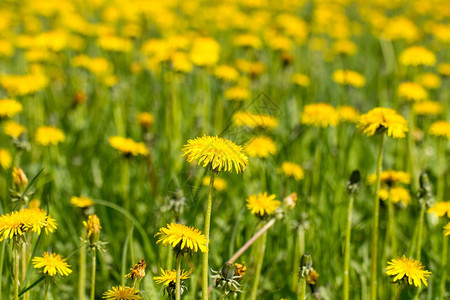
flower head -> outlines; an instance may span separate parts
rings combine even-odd
[[[357,126],[358,129],[368,136],[371,136],[377,133],[384,133],[386,130],[388,136],[396,138],[402,138],[406,136],[405,134],[408,130],[407,121],[393,109],[377,107],[371,110],[367,113],[362,115],[359,119]]]
[[[12,162],[12,158],[8,150],[0,148],[0,166],[4,169],[8,169],[10,166]]]
[[[281,202],[277,200],[274,194],[269,196],[267,192],[257,194],[256,196],[255,194],[249,196],[247,200],[247,208],[250,209],[252,214],[256,214],[261,217],[265,215],[272,215],[281,204]]]
[[[146,263],[144,259],[140,259],[138,263],[132,268],[130,270],[130,274],[129,272],[126,276],[125,274],[125,278],[129,278],[132,280],[139,280],[144,278],[145,276]]]
[[[219,79],[229,82],[233,82],[237,80],[239,76],[239,72],[233,67],[228,65],[220,65],[215,68],[214,72],[214,76]]]
[[[83,208],[88,208],[94,205],[94,201],[87,197],[79,196],[81,197],[73,196],[72,196],[70,200],[70,203],[76,207]]]
[[[429,131],[430,134],[435,136],[445,138],[450,139],[450,122],[444,121],[436,121],[430,126]]]
[[[245,146],[245,151],[249,156],[254,157],[266,158],[270,155],[274,155],[275,154],[277,150],[275,142],[269,137],[265,136],[256,136],[249,140]]]
[[[358,120],[360,115],[359,111],[354,108],[350,106],[339,106],[338,105],[337,110],[339,121],[340,122],[356,123]]]
[[[148,112],[142,112],[137,115],[137,120],[139,124],[143,129],[147,129],[152,126],[154,122],[154,115]]]
[[[310,84],[310,79],[307,75],[300,73],[296,73],[292,75],[291,80],[294,83],[299,86],[304,87],[308,87]]]
[[[213,186],[214,184],[214,189],[220,191],[224,190],[227,186],[227,182],[224,179],[216,177],[215,176]],[[210,182],[210,178],[209,176],[205,176],[202,181],[203,185],[208,186],[209,186]]]
[[[172,283],[175,283],[176,277],[176,270],[163,270],[161,267],[161,275],[153,278],[158,284],[162,284],[165,286],[167,286]],[[182,270],[181,273],[180,280],[184,280],[190,278],[191,272],[192,274],[192,270],[188,271]]]
[[[436,101],[424,101],[416,103],[415,103],[413,107],[414,112],[418,115],[422,115],[435,116],[441,114],[443,110],[443,107],[441,103]]]
[[[411,180],[409,173],[408,173],[401,171],[391,170],[387,170],[382,172],[381,171],[380,178],[381,182],[385,183],[389,186],[391,186],[396,183],[398,183],[409,184]],[[371,184],[375,183],[376,179],[376,174],[373,174],[369,175],[367,180],[369,184]]]
[[[450,222],[448,223],[444,226],[444,236],[449,236],[450,234]]]
[[[357,72],[350,70],[337,70],[333,73],[332,77],[333,81],[339,84],[344,85],[349,85],[358,88],[360,88],[364,86],[366,82],[365,77],[361,74]]]
[[[419,76],[418,80],[422,86],[423,85],[425,88],[432,89],[438,89],[441,85],[441,78],[437,75],[433,73],[428,72]]]
[[[232,101],[243,101],[247,100],[250,96],[249,90],[247,88],[239,86],[233,86],[235,87],[231,87],[226,90],[224,95],[225,97],[225,99]]]
[[[37,129],[36,136],[36,140],[38,144],[45,146],[52,145],[56,145],[61,142],[65,141],[65,136],[63,132],[59,129],[53,126],[42,126]]]
[[[434,213],[436,216],[441,217],[447,215],[447,217],[450,217],[450,201],[442,201],[436,203],[430,208],[428,209],[428,213]]]
[[[269,115],[263,114],[256,114],[246,111],[239,111],[234,113],[232,118],[235,125],[241,127],[241,126],[250,128],[265,129],[273,129],[277,127],[279,122],[275,117]]]
[[[302,180],[304,177],[304,173],[303,169],[300,165],[290,162],[286,161],[282,163],[281,170],[286,177],[291,177],[298,181]]]
[[[112,289],[108,291],[103,294],[103,299],[114,300],[141,300],[142,298],[140,295],[140,291],[131,287],[123,286],[115,286],[117,287],[112,287]]]
[[[312,125],[317,127],[321,127],[325,128],[329,126],[336,126],[338,123],[338,115],[335,109],[331,105],[324,103],[315,103],[304,106],[304,110],[301,114],[301,124]]]
[[[434,53],[424,47],[420,46],[413,46],[404,50],[400,53],[399,60],[400,63],[405,66],[431,66],[435,65],[436,61],[436,57]]]
[[[442,63],[440,64],[439,64],[437,69],[438,71],[441,75],[450,77],[450,63]]]
[[[43,228],[46,232],[46,233],[55,231],[57,226],[56,221],[52,218],[44,211],[38,208],[26,208],[19,211],[16,211],[0,216],[0,241],[5,239],[22,236],[24,233],[31,232],[35,232],[39,235]]]
[[[0,119],[3,118],[10,118],[19,113],[23,110],[23,107],[21,103],[13,99],[0,99]]]
[[[11,120],[6,122],[5,123],[3,126],[4,133],[9,136],[15,139],[18,139],[23,132],[26,131],[26,128],[20,124],[14,121]]]
[[[428,96],[427,92],[420,84],[412,82],[402,82],[398,87],[397,92],[398,96],[402,98],[404,101],[411,102],[416,102],[426,100]]]
[[[386,269],[386,274],[389,276],[394,277],[393,281],[396,282],[405,279],[409,285],[413,285],[413,284],[417,287],[421,287],[421,281],[427,286],[427,278],[432,273],[424,269],[424,267],[421,262],[416,260],[407,258],[404,254],[402,258],[392,259],[392,261],[388,262],[388,265]]]
[[[34,268],[44,268],[43,273],[47,274],[50,276],[55,276],[58,272],[60,276],[68,276],[72,271],[66,261],[61,255],[54,253],[44,252],[42,257],[34,257],[32,261]]]
[[[169,244],[176,250],[182,252],[196,252],[199,250],[202,252],[208,252],[208,240],[205,235],[201,233],[201,231],[193,227],[189,227],[181,224],[172,223],[167,225],[167,227],[161,228],[155,236],[160,236],[157,242],[158,243],[162,242],[164,246]]]
[[[98,242],[101,229],[102,228],[100,224],[99,218],[95,214],[93,215],[89,215],[89,216],[87,221],[83,221],[83,224],[87,232],[87,236],[89,243],[90,246],[93,246]]]
[[[411,196],[408,190],[402,187],[393,187],[389,189],[380,189],[379,193],[379,197],[383,200],[388,200],[392,202],[393,203],[397,203],[401,202],[403,206],[404,207],[409,206],[407,205],[411,203]]]
[[[242,147],[229,140],[216,136],[205,136],[190,140],[189,140],[182,150],[184,152],[182,156],[189,162],[198,161],[198,165],[203,164],[203,167],[210,165],[213,171],[232,171],[233,166],[237,173],[244,171],[248,163],[248,158],[244,153]]]
[[[13,170],[12,175],[15,187],[19,190],[21,191],[25,188],[28,183],[28,179],[26,175],[21,168],[17,167],[14,167]]]
[[[136,156],[139,155],[148,155],[148,150],[145,144],[141,142],[136,142],[130,138],[126,138],[118,136],[114,136],[109,138],[109,142],[111,146],[125,156],[128,157],[132,155]]]

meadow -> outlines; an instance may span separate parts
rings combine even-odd
[[[222,1],[138,0],[2,0],[0,10],[0,299],[126,300],[183,299],[278,299],[450,299],[448,237],[450,233],[450,182],[448,156],[450,133],[450,5],[448,0],[226,0]]]

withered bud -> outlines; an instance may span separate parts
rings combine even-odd
[[[96,245],[99,240],[100,232],[101,228],[100,222],[98,217],[94,214],[95,215],[91,215],[88,217],[88,221],[83,221],[84,226],[87,231],[87,236],[90,248],[91,247],[97,246]]]
[[[27,185],[28,183],[28,179],[26,175],[21,168],[17,167],[14,167],[12,173],[14,184],[17,190],[19,191],[23,191]]]
[[[143,279],[145,275],[146,263],[144,259],[140,259],[138,263],[132,268],[130,269],[130,273],[126,275],[125,274],[125,278],[130,278],[128,279],[134,280],[139,279],[139,280]]]

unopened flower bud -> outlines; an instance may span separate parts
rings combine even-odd
[[[283,199],[284,206],[292,210],[293,208],[294,210],[297,200],[297,193],[294,192],[287,196]]]
[[[139,124],[143,130],[147,130],[153,125],[154,121],[154,116],[150,113],[146,112],[142,112],[137,115],[137,119]]]
[[[349,194],[354,194],[358,193],[360,186],[360,182],[361,178],[360,173],[358,170],[354,170],[351,175],[347,184],[347,190]]]
[[[21,168],[17,167],[14,167],[13,170],[12,174],[14,183],[15,186],[18,191],[23,191],[27,185],[28,183],[28,179],[27,177]]]
[[[83,224],[87,231],[87,235],[88,241],[90,247],[94,247],[97,243],[99,241],[100,231],[102,227],[101,227],[99,219],[96,215],[90,215],[88,219],[88,221],[84,221]]]
[[[304,278],[308,276],[312,271],[313,270],[312,265],[312,258],[310,254],[309,253],[305,253],[301,258],[300,262],[300,266],[299,273],[300,277]]]

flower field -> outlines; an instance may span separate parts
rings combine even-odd
[[[3,0],[0,9],[0,299],[15,300],[92,299],[128,300],[315,299],[450,299],[449,249],[450,221],[450,142],[450,3],[446,0],[226,0],[222,1],[138,0]]]

